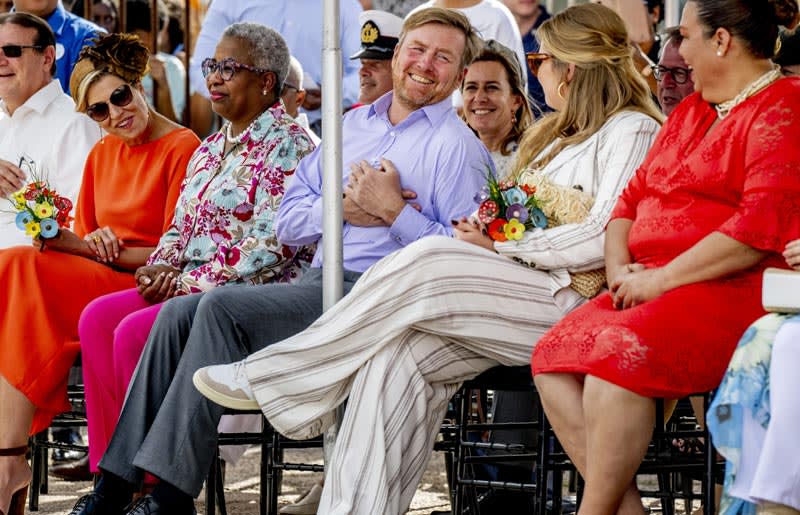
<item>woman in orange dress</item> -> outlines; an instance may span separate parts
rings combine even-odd
[[[800,127],[800,78],[784,78],[772,61],[779,24],[793,20],[798,8],[795,0],[740,2],[736,0],[688,0],[679,29],[684,38],[679,51],[693,70],[696,93],[688,97],[672,112],[645,161],[623,193],[606,229],[605,258],[610,294],[600,296],[569,314],[536,343],[531,364],[544,409],[557,435],[586,481],[579,515],[642,514],[641,501],[633,478],[650,441],[655,421],[655,398],[673,399],[717,387],[742,332],[763,313],[760,300],[761,274],[766,266],[787,267],[781,255],[786,243],[800,236],[800,149],[797,144]]]
[[[189,158],[200,142],[192,132],[170,121],[148,107],[139,82],[147,70],[148,52],[136,38],[116,34],[101,39],[94,48],[85,50],[71,77],[71,90],[79,111],[85,112],[108,133],[89,153],[76,209],[74,231],[62,229],[56,237],[46,240],[42,251],[38,241],[32,246],[11,248],[0,252],[0,280],[5,290],[0,299],[0,341],[3,349],[0,364],[0,515],[20,514],[31,473],[24,456],[28,436],[46,428],[54,415],[69,408],[66,396],[67,375],[79,349],[77,324],[83,307],[99,295],[135,286],[133,271],[144,263],[169,225]]]

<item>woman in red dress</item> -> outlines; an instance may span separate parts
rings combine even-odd
[[[74,231],[62,229],[56,237],[47,240],[41,252],[38,240],[34,246],[14,247],[0,252],[0,282],[5,289],[0,299],[0,343],[3,357],[0,361],[0,515],[21,515],[31,471],[24,457],[28,436],[46,428],[54,415],[69,408],[66,397],[67,374],[78,352],[78,320],[83,307],[97,296],[135,286],[133,271],[144,263],[170,223],[187,163],[200,140],[192,133],[148,108],[139,80],[147,71],[148,51],[134,37],[113,34],[100,40],[95,47],[85,50],[72,75],[71,88],[78,110],[86,112],[108,134],[89,152],[76,208]]]
[[[787,242],[800,237],[800,116],[800,78],[782,78],[771,61],[780,24],[786,24],[798,13],[796,0],[773,0],[747,3],[734,0],[689,0],[679,26],[684,39],[679,51],[693,70],[696,91],[672,112],[649,154],[620,199],[607,227],[605,254],[610,291],[568,315],[536,344],[531,363],[545,411],[558,437],[587,483],[579,514],[642,514],[642,505],[633,479],[653,432],[656,396],[671,399],[717,387],[741,333],[763,313],[760,303],[761,272],[768,266],[787,267],[780,254]]]

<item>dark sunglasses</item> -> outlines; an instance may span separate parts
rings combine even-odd
[[[223,81],[230,81],[236,72],[242,69],[259,74],[267,73],[269,70],[252,66],[237,62],[231,58],[226,58],[219,62],[212,58],[205,58],[201,64],[202,77],[206,78],[213,73],[218,72]]]
[[[129,84],[124,84],[112,92],[108,102],[101,102],[93,104],[87,108],[86,113],[91,119],[97,122],[102,122],[108,118],[110,110],[109,103],[119,107],[124,107],[130,104],[133,98],[133,93]]]
[[[44,46],[38,45],[3,45],[5,46],[0,46],[0,48],[5,56],[5,57],[10,58],[19,58],[22,54],[22,50],[27,48],[34,49],[40,51],[44,49]]]
[[[659,65],[653,68],[653,74],[657,81],[662,81],[667,74],[670,74],[673,80],[678,84],[682,84],[686,83],[691,73],[690,69],[678,67],[672,68]]]
[[[553,58],[552,54],[537,52],[526,53],[527,64],[531,72],[534,76],[538,76],[538,73],[541,66],[546,60]]]

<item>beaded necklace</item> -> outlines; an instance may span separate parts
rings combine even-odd
[[[732,109],[747,99],[760,91],[782,76],[779,66],[774,65],[772,69],[756,79],[748,85],[732,99],[718,104],[715,107],[719,119],[722,119],[729,114]]]
[[[237,137],[232,136],[232,123],[228,122],[226,129],[226,140],[230,143],[237,145],[243,141],[245,135],[250,133],[259,123],[260,115],[253,120],[249,126],[236,136]]]

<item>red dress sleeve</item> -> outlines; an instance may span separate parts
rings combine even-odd
[[[763,105],[759,114],[754,120],[747,141],[741,143],[745,145],[744,157],[745,161],[742,195],[737,211],[718,228],[720,232],[752,247],[767,251],[782,252],[788,242],[800,238],[800,145],[797,138],[800,133],[800,118],[796,113],[800,112],[800,81],[792,81],[795,86],[792,93],[770,98],[770,102]]]

